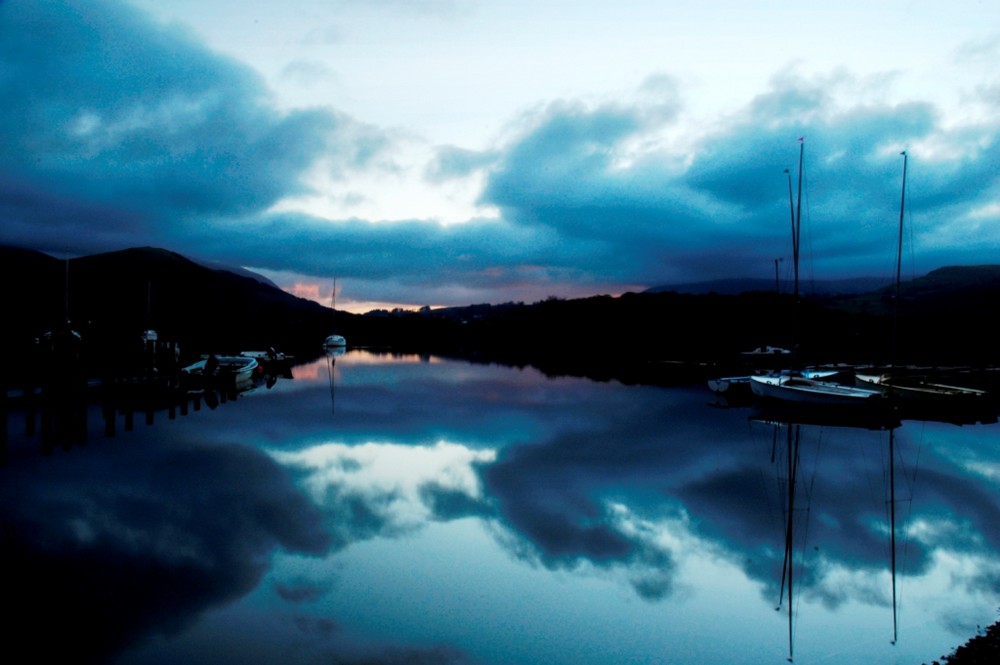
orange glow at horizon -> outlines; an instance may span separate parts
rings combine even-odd
[[[336,310],[359,314],[363,314],[376,309],[383,309],[387,310],[400,309],[416,311],[419,307],[410,304],[370,301],[354,300],[350,298],[344,298],[338,293]],[[295,296],[311,300],[326,307],[331,307],[332,302],[329,291],[321,292],[320,283],[316,282],[297,282],[292,285],[282,287],[285,291]]]
[[[416,311],[428,305],[425,303],[417,304],[367,300],[357,300],[345,296],[342,290],[338,288],[336,303],[336,310],[357,314],[364,314],[374,310],[392,310],[396,309]],[[311,300],[329,308],[332,303],[331,293],[332,285],[323,281],[307,281],[299,279],[292,284],[282,285],[283,290],[295,296]],[[619,285],[613,289],[599,294],[592,290],[584,291],[582,287],[573,288],[556,297],[563,299],[585,298],[595,295],[607,295],[617,298],[626,293],[636,293],[645,291],[649,285]],[[550,292],[549,286],[537,289],[539,294]],[[438,309],[447,305],[429,304],[430,309]],[[544,296],[539,295],[535,302],[545,300]]]

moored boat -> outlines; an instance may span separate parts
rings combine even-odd
[[[730,397],[735,396],[744,396],[748,397],[753,394],[751,388],[751,377],[756,376],[799,376],[804,378],[818,380],[829,379],[840,374],[840,370],[813,369],[805,370],[778,370],[770,373],[760,372],[753,374],[739,375],[709,379],[707,382],[708,388],[718,395]]]
[[[764,358],[768,359],[781,358],[792,358],[792,351],[785,348],[764,345],[748,351],[741,352],[741,358],[748,360],[759,359]]]
[[[325,338],[323,346],[327,348],[341,348],[346,347],[346,339],[342,335],[336,334],[331,334]]]
[[[865,406],[874,407],[885,403],[885,395],[878,389],[851,386],[794,375],[751,376],[750,383],[753,394],[761,398],[815,406]]]
[[[244,356],[218,356],[213,354],[181,369],[183,375],[200,380],[204,383],[230,383],[238,386],[245,383],[251,383],[254,372],[259,368],[259,363],[255,358]]]

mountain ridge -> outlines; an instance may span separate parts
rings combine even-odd
[[[805,359],[827,362],[875,363],[888,356],[894,288],[886,286],[862,293],[805,293],[797,310],[799,337],[793,340],[791,296],[773,288],[741,291],[739,295],[661,291],[594,296],[569,300],[553,298],[535,303],[501,303],[365,315],[338,312],[313,301],[297,297],[242,271],[210,266],[166,249],[143,247],[62,260],[31,249],[0,247],[0,281],[8,323],[0,329],[0,339],[8,349],[26,349],[41,333],[71,321],[87,338],[103,339],[105,350],[135,343],[141,331],[150,327],[191,353],[231,353],[270,346],[301,356],[320,353],[322,340],[333,331],[345,335],[350,345],[385,346],[410,352],[448,354],[535,365],[585,364],[590,366],[677,360],[721,364],[758,345],[799,346]],[[909,363],[1000,363],[992,332],[1000,297],[1000,265],[946,266],[904,284],[900,306],[900,345]]]

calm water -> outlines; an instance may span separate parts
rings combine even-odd
[[[37,440],[20,437],[22,415],[11,413],[10,463],[0,471],[6,649],[74,651],[78,662],[153,663],[480,663],[485,664],[782,663],[791,655],[800,663],[930,663],[996,620],[1000,594],[1000,426],[907,421],[893,432],[823,426],[790,427],[756,419],[749,408],[716,409],[706,388],[637,387],[572,378],[548,378],[534,370],[354,351],[293,369],[294,378],[242,395],[235,401],[170,419],[163,412],[107,439],[96,416],[88,444],[42,456]],[[891,505],[895,505],[898,639],[893,641]],[[786,543],[791,542],[792,601],[788,601]],[[789,442],[798,442],[798,457],[789,462]],[[895,476],[895,503],[890,502],[890,469]]]

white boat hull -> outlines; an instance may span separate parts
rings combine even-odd
[[[252,381],[253,375],[260,365],[255,358],[240,356],[217,356],[214,370],[209,371],[210,359],[204,359],[185,367],[181,371],[189,375],[207,378],[227,378],[238,384]]]
[[[346,347],[346,339],[340,335],[334,334],[327,337],[324,342],[324,346],[328,348],[333,348]]]
[[[751,395],[751,377],[756,376],[768,376],[763,374],[748,374],[739,376],[721,377],[708,380],[708,388],[719,395],[738,393]],[[770,375],[778,375],[786,377],[795,376],[811,379],[824,379],[837,375],[840,370],[805,370],[797,371],[786,370],[778,372],[774,372]]]
[[[751,377],[751,389],[754,395],[764,399],[818,406],[874,406],[884,402],[884,396],[880,390],[849,386],[797,376],[757,376]]]

